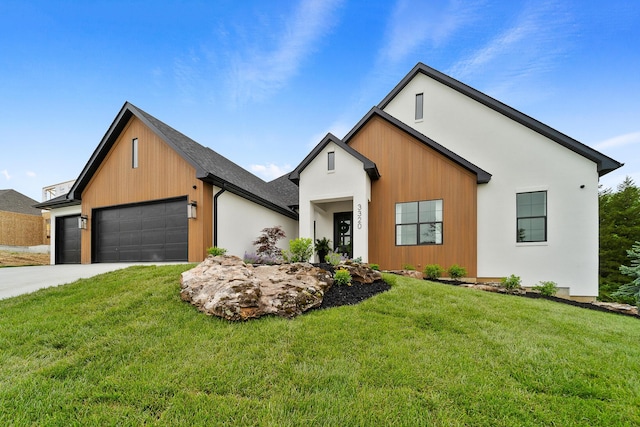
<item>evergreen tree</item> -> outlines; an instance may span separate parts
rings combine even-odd
[[[626,298],[632,298],[637,306],[640,308],[640,241],[635,243],[631,249],[627,251],[628,257],[631,262],[631,266],[622,265],[620,268],[621,273],[632,278],[632,281],[621,286],[612,296]]]
[[[606,301],[616,301],[630,303],[635,303],[633,298],[620,295],[613,295],[620,287],[628,282],[628,278],[620,271],[620,266],[627,262],[627,250],[631,249],[634,243],[640,240],[640,190],[629,176],[619,185],[615,193],[608,189],[599,192],[599,208],[600,220],[599,235],[600,239],[599,292],[599,299]]]

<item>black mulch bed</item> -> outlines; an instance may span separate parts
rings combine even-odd
[[[553,296],[544,296],[537,292],[527,292],[524,294],[504,294],[508,295],[524,297],[534,299],[545,299],[560,303],[597,311],[610,313],[637,318],[640,318],[640,315],[636,315],[632,313],[618,312],[610,309],[606,307],[593,304],[586,302],[581,302],[562,298]],[[454,282],[450,280],[434,279],[425,279],[425,280],[457,286],[468,283],[462,282]]]
[[[353,282],[351,286],[343,285],[333,285],[325,294],[321,305],[316,308],[322,309],[346,305],[354,305],[379,293],[384,292],[390,289],[390,285],[383,281],[379,280],[370,284],[365,284],[358,282]]]
[[[354,305],[371,297],[382,292],[389,290],[391,286],[382,280],[370,284],[366,284],[359,282],[352,282],[351,286],[334,284],[325,294],[321,305],[315,309],[323,309],[347,305]],[[332,273],[335,270],[331,264],[313,264]]]

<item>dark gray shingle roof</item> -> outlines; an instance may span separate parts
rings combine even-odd
[[[94,152],[66,198],[73,200],[79,200],[83,190],[132,116],[137,117],[196,169],[197,178],[238,195],[284,215],[297,219],[297,215],[289,206],[288,201],[297,197],[297,187],[295,196],[287,193],[287,188],[271,185],[228,159],[207,147],[205,147],[161,121],[130,103],[126,102],[118,115]]]
[[[0,211],[3,211],[40,216],[42,212],[34,206],[39,202],[12,189],[5,189],[0,191]]]

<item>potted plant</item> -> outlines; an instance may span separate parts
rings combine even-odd
[[[330,243],[331,241],[325,237],[321,238],[323,239],[317,239],[315,243],[315,250],[319,257],[319,262],[323,263],[325,260],[326,255],[331,251]]]

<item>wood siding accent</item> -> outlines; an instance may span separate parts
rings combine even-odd
[[[381,175],[380,179],[372,182],[369,216],[369,261],[380,264],[383,269],[399,269],[407,263],[422,271],[426,264],[438,264],[446,269],[455,263],[467,269],[468,277],[475,277],[477,273],[477,179],[475,175],[438,153],[410,135],[379,117],[373,117],[349,142],[350,146],[371,160],[375,162]],[[395,246],[395,203],[443,199],[443,245]]]
[[[34,246],[47,244],[49,239],[46,238],[46,220],[41,216],[4,211],[0,211],[0,245],[17,246]]]
[[[207,247],[211,246],[212,192],[211,186],[196,178],[196,169],[176,152],[156,134],[135,117],[132,117],[118,138],[82,193],[82,215],[89,216],[88,229],[82,231],[82,264],[92,262],[91,235],[92,211],[99,208],[179,197],[185,197],[185,217],[187,212],[186,201],[193,200],[197,202],[197,219],[189,219],[189,262],[199,262],[204,259]],[[132,142],[134,138],[138,138],[138,168],[132,168]]]

